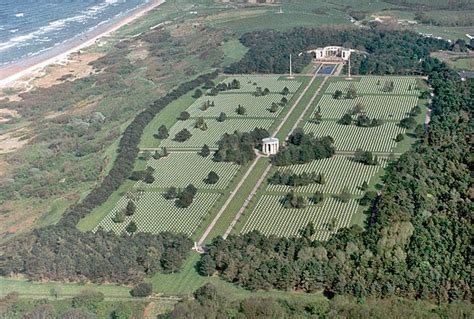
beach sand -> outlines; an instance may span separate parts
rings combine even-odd
[[[144,15],[144,14],[165,2],[165,0],[151,0],[150,2],[136,9],[119,21],[115,21],[101,28],[94,30],[90,33],[80,38],[66,43],[37,56],[11,65],[4,68],[0,69],[0,88],[8,87],[13,85],[15,81],[21,78],[27,77],[49,65],[61,62],[66,62],[69,55],[94,44],[99,39],[110,34],[125,25]]]

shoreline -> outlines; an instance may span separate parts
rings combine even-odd
[[[166,0],[151,0],[150,2],[139,7],[133,10],[128,14],[118,20],[112,19],[112,21],[78,38],[48,49],[47,51],[34,57],[19,61],[0,69],[0,88],[5,88],[13,85],[15,81],[41,70],[47,66],[67,60],[70,55],[95,44],[100,38],[105,37],[146,14],[148,12],[164,3]]]

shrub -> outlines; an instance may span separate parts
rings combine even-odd
[[[183,129],[175,135],[174,140],[178,142],[183,142],[187,140],[192,137],[192,134],[185,128]]]
[[[146,297],[151,295],[153,291],[153,288],[151,283],[142,282],[134,286],[130,291],[130,295],[134,297]]]

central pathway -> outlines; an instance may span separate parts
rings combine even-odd
[[[240,189],[243,184],[254,168],[261,156],[257,154],[257,156],[254,161],[230,195],[226,201],[205,231],[197,243],[198,248],[200,248],[211,231],[228,206]],[[254,190],[259,189],[258,188],[263,181],[271,166],[269,164],[264,173],[257,183],[249,196],[244,203],[243,207],[241,208],[229,227],[225,233],[224,238],[226,238],[240,217],[243,211],[253,197],[254,193]],[[303,97],[316,79],[316,75],[313,75],[310,81],[306,87],[292,106],[276,129],[272,136],[275,136],[281,129],[291,114],[300,102]],[[319,88],[321,88],[322,84],[318,88],[317,92],[319,92]],[[305,113],[308,107],[307,107],[303,113]],[[314,99],[310,101],[311,104]]]

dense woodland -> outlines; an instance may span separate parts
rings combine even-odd
[[[369,54],[351,54],[351,74],[421,74],[424,70],[424,64],[431,62],[428,58],[423,65],[419,63],[419,59],[426,59],[432,51],[450,49],[450,44],[445,41],[422,37],[415,33],[398,31],[390,31],[371,29],[339,28],[317,29],[299,28],[286,32],[281,32],[270,30],[248,33],[242,36],[241,41],[249,50],[241,61],[234,63],[226,69],[226,73],[287,73],[289,69],[289,55],[293,54],[293,69],[299,73],[310,61],[311,57],[306,54],[298,56],[300,52],[313,48],[331,45],[338,45],[358,49]]]
[[[395,296],[418,299],[428,299],[443,302],[472,298],[470,283],[472,267],[470,256],[472,205],[471,199],[472,183],[469,169],[472,165],[471,149],[468,143],[468,137],[472,132],[472,119],[474,88],[473,81],[461,82],[458,75],[442,63],[431,59],[423,64],[429,76],[429,81],[434,91],[432,119],[426,134],[414,148],[388,167],[383,191],[372,200],[367,232],[357,226],[342,230],[327,242],[312,241],[312,227],[302,230],[300,238],[288,238],[266,237],[256,231],[243,235],[215,239],[202,259],[200,269],[206,275],[217,273],[224,279],[252,290],[269,289],[291,290],[295,289],[310,292],[323,290],[328,296],[348,294],[361,300],[369,296],[379,298],[391,298]]]
[[[260,128],[255,128],[254,131],[241,133],[236,131],[232,134],[224,134],[220,141],[218,143],[218,149],[214,154],[214,160],[218,162],[234,162],[238,164],[243,165],[255,159],[256,155],[254,149],[260,145],[262,139],[270,136],[267,130]]]

